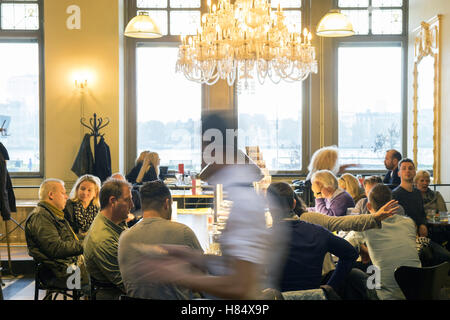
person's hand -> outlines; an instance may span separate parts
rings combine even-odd
[[[321,189],[321,193],[323,198],[331,198],[336,190],[334,188],[330,187],[325,187]]]
[[[127,216],[126,223],[127,223],[135,219],[135,217],[132,213],[128,213],[128,218]]]
[[[428,237],[428,230],[426,226],[422,224],[422,225],[419,226],[418,231],[419,236],[424,237]]]
[[[393,199],[380,208],[376,213],[373,213],[373,217],[378,221],[381,221],[395,214],[396,214],[397,209],[399,208],[398,201],[397,201]]]
[[[322,189],[320,184],[316,182],[313,182],[311,188],[312,192],[313,191],[315,199],[316,198],[322,198],[323,196],[321,192],[321,188]]]
[[[360,167],[360,165],[358,164],[344,164],[340,166],[339,169],[338,174],[340,174],[344,172],[347,168],[352,167]]]

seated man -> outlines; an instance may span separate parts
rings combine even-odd
[[[142,217],[141,204],[139,192],[139,188],[133,188],[131,192],[132,194],[133,208],[130,212],[126,221],[127,222],[127,226],[130,227],[137,223]],[[114,173],[111,177],[111,178],[120,180],[127,181],[125,177],[120,173]]]
[[[368,195],[374,186],[382,182],[381,178],[378,176],[372,176],[365,179],[363,184],[366,197],[357,202],[355,207],[352,211],[352,214],[370,214],[370,213],[367,207],[368,199]],[[403,206],[399,205],[396,212],[397,214],[404,215],[404,211]]]
[[[369,193],[373,187],[377,184],[382,183],[382,179],[378,176],[372,176],[365,179],[364,180],[363,185],[366,197],[362,199],[357,202],[355,207],[352,211],[352,214],[370,214],[369,210],[367,208],[368,198],[367,198]]]
[[[170,191],[164,183],[160,181],[148,182],[141,186],[140,191],[143,213],[143,220],[122,234],[119,240],[119,247],[118,251],[119,259],[119,265],[127,295],[134,298],[151,299],[170,299],[168,300],[191,299],[194,297],[201,297],[197,294],[193,294],[191,290],[171,284],[145,283],[139,280],[140,276],[135,267],[142,259],[142,253],[138,250],[148,245],[166,244],[171,245],[181,245],[189,247],[203,253],[203,251],[195,234],[188,226],[180,223],[171,221],[172,207],[172,199]]]
[[[283,233],[288,233],[287,237],[286,250],[284,262],[274,268],[270,266],[270,273],[277,272],[279,267],[280,275],[279,277],[270,274],[271,278],[279,278],[278,283],[280,291],[293,291],[320,288],[322,277],[322,268],[325,255],[329,252],[337,256],[339,259],[336,269],[327,284],[337,291],[344,281],[357,257],[357,253],[347,241],[334,235],[323,227],[302,221],[291,211],[295,208],[294,192],[287,183],[273,183],[268,188],[267,195],[269,202],[269,208],[272,215],[274,233],[280,234],[279,230],[283,228]],[[274,261],[275,265],[280,262]]]
[[[79,266],[82,272],[81,284],[88,283],[88,279],[84,269],[82,254],[83,250],[82,242],[77,237],[70,226],[68,221],[64,218],[64,214],[63,210],[66,204],[68,198],[64,186],[64,182],[58,179],[46,179],[41,185],[39,191],[39,202],[36,208],[31,212],[26,221],[25,226],[25,233],[29,255],[38,263],[43,263],[40,276],[45,285],[63,288],[67,288],[67,278],[74,272],[67,268],[70,266]]]
[[[416,247],[416,226],[411,218],[397,214],[383,221],[381,230],[370,230],[362,232],[351,232],[347,235],[346,239],[356,247],[365,242],[367,246],[372,262],[380,276],[380,287],[376,289],[378,298],[383,300],[404,299],[404,296],[394,277],[394,270],[400,266],[422,267]],[[392,195],[388,186],[381,184],[377,184],[371,191],[368,196],[369,200],[367,207],[372,214],[384,205],[392,200]]]
[[[391,149],[386,152],[384,163],[386,168],[388,171],[385,176],[382,182],[387,185],[392,189],[396,187],[401,183],[400,178],[398,174],[399,168],[399,162],[401,161],[402,157],[401,153],[394,149]]]
[[[423,199],[420,191],[414,187],[413,182],[416,172],[415,165],[411,159],[405,158],[400,161],[399,166],[399,173],[401,180],[401,184],[393,190],[392,195],[405,210],[405,214],[413,220],[417,227],[417,232],[420,237],[428,237],[428,230],[426,224],[426,216],[423,203]]]
[[[312,189],[315,195],[315,207],[307,209],[310,211],[319,212],[331,216],[346,216],[348,208],[353,208],[355,204],[351,195],[344,190],[338,187],[338,182],[334,174],[328,170],[319,170],[313,174],[311,179],[312,183]]]
[[[125,292],[119,268],[118,259],[118,243],[120,234],[127,228],[126,224],[126,220],[130,211],[133,207],[131,191],[132,186],[126,181],[115,179],[108,179],[103,185],[100,191],[100,201],[101,211],[95,218],[84,241],[84,251],[87,269],[91,277],[98,282],[104,283],[104,286],[97,292],[97,300],[114,300],[119,298]]]

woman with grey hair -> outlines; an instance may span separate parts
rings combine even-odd
[[[343,216],[347,214],[347,209],[355,207],[354,201],[350,194],[343,189],[339,188],[337,179],[333,173],[329,170],[319,170],[313,174],[311,179],[312,183],[312,190],[315,196],[315,207],[307,209],[310,211],[316,211],[331,216]]]
[[[424,206],[425,211],[430,210],[441,212],[441,211],[446,212],[447,208],[444,200],[441,194],[437,191],[433,191],[429,188],[430,182],[430,175],[428,171],[424,170],[419,170],[414,178],[414,182],[418,190],[420,190],[422,195]]]

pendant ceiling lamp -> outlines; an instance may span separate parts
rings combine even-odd
[[[158,38],[163,37],[159,29],[159,28],[153,20],[149,16],[148,12],[142,11],[130,21],[126,27],[124,34],[128,37],[139,38]]]
[[[342,37],[351,36],[355,34],[352,24],[347,16],[338,10],[330,10],[320,21],[317,28],[316,33],[318,36],[327,37]]]

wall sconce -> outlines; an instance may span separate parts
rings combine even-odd
[[[96,78],[94,73],[88,69],[84,70],[81,70],[73,72],[71,78],[74,84],[76,89],[78,89],[82,90],[87,88],[88,84],[91,85],[95,84],[95,78]]]
[[[83,80],[80,80],[76,79],[75,82],[75,87],[79,89],[83,89],[87,87],[88,82],[87,79]]]

